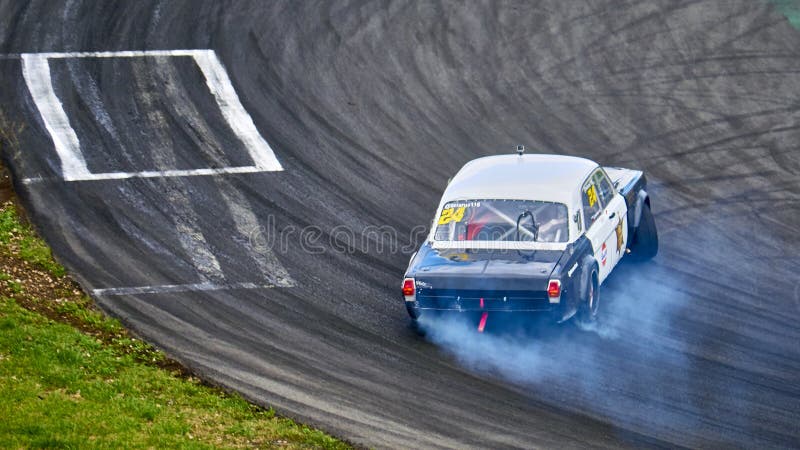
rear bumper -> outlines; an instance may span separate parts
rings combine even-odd
[[[470,300],[466,301],[457,301],[435,302],[437,303],[414,301],[416,302],[407,302],[412,307],[421,311],[441,311],[464,312],[480,312],[484,311],[491,312],[550,312],[558,310],[560,306],[559,304],[540,304],[528,302],[493,302],[489,305],[485,301],[485,306],[481,307],[479,301]]]
[[[561,305],[554,305],[548,309],[495,309],[491,310],[483,309],[446,309],[420,308],[417,302],[406,302],[407,311],[410,317],[415,320],[422,318],[432,318],[463,317],[476,322],[481,319],[483,314],[489,314],[490,321],[495,322],[500,319],[507,324],[513,323],[508,321],[522,321],[520,323],[527,323],[542,320],[546,323],[559,323],[563,321],[565,315]]]
[[[419,289],[416,296],[416,307],[422,310],[457,311],[467,311],[542,312],[551,311],[558,306],[558,303],[550,303],[545,291],[530,291],[508,290],[499,291],[432,289]]]
[[[408,313],[414,319],[428,315],[471,314],[487,312],[492,313],[503,313],[522,316],[543,316],[559,322],[571,316],[576,311],[569,296],[562,293],[559,303],[550,303],[546,291],[501,291],[439,290],[417,289],[415,301],[405,301]]]
[[[495,314],[507,314],[523,316],[532,315],[547,317],[557,322],[564,316],[561,303],[550,303],[545,292],[503,292],[499,294],[495,292],[465,292],[455,293],[431,292],[427,293],[418,291],[415,302],[405,301],[408,313],[414,319],[430,315],[438,316],[454,314],[477,315],[484,312]]]

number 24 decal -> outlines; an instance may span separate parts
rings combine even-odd
[[[460,207],[458,208],[451,208],[443,209],[440,217],[438,223],[439,225],[443,225],[447,224],[451,222],[460,222],[463,218],[465,211],[465,207]]]
[[[586,191],[587,198],[590,206],[592,208],[597,201],[597,196],[596,192],[595,187],[594,185],[591,185]]]

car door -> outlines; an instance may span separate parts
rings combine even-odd
[[[608,219],[613,229],[611,236],[606,242],[607,249],[608,249],[607,262],[609,266],[609,272],[615,267],[622,257],[625,251],[628,237],[627,218],[627,206],[623,196],[616,191],[608,176],[603,169],[598,169],[593,175],[594,182],[599,194],[600,200],[604,206],[604,214]]]
[[[602,202],[599,189],[595,181],[596,170],[587,179],[583,184],[581,194],[583,206],[584,218],[584,222],[587,228],[586,237],[591,243],[595,258],[598,265],[598,282],[602,283],[609,273],[613,266],[613,262],[609,258],[611,239],[614,232],[614,225],[605,210],[605,206]]]

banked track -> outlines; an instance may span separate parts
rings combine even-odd
[[[650,445],[786,447],[800,445],[800,256],[800,151],[800,35],[770,3],[744,0],[720,2],[447,2],[259,2],[0,2],[1,108],[7,121],[25,124],[18,148],[3,149],[25,206],[61,261],[92,291],[103,308],[196,371],[259,402],[361,444],[382,447],[606,447]],[[599,330],[564,329],[526,342],[504,336],[434,335],[422,338],[408,327],[397,284],[410,253],[377,248],[378,238],[350,244],[342,231],[389,225],[397,227],[400,247],[416,241],[411,230],[427,223],[449,176],[472,157],[508,151],[518,142],[540,151],[588,156],[602,163],[646,169],[663,247],[651,265],[619,267],[603,292],[607,319]],[[141,50],[212,49],[224,65],[243,106],[280,161],[284,171],[64,182],[64,169],[23,74],[20,53]],[[187,55],[124,58],[67,58],[48,60],[49,78],[91,173],[191,170],[253,165],[252,157],[213,97],[198,65]]]

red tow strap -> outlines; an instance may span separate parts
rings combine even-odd
[[[488,312],[483,312],[478,327],[478,332],[481,333],[483,332],[488,318]]]

